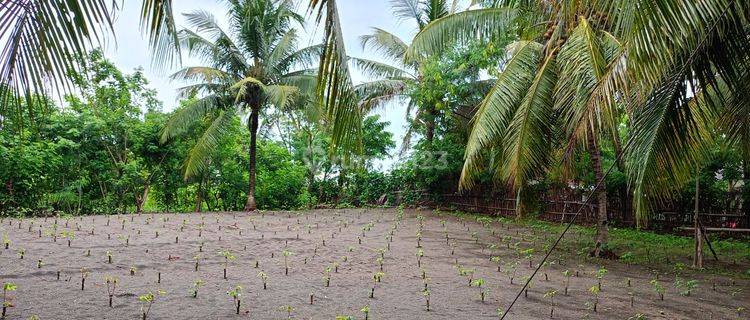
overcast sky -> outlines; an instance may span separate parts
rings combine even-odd
[[[151,67],[148,44],[141,33],[138,24],[140,1],[124,1],[123,7],[115,24],[116,44],[110,41],[105,49],[106,54],[121,70],[129,72],[138,67],[143,68],[152,88],[156,89],[158,96],[163,102],[165,111],[173,110],[177,103],[175,89],[181,84],[169,81],[169,74],[175,70],[161,71]],[[371,27],[378,27],[389,31],[408,41],[416,32],[416,25],[411,21],[401,21],[393,16],[389,0],[343,0],[338,3],[347,52],[350,56],[378,59],[377,55],[363,51],[359,43],[358,36],[369,33]],[[212,12],[222,25],[226,26],[226,7],[221,1],[203,0],[174,0],[174,6],[178,27],[185,26],[182,14],[200,9]],[[399,148],[405,131],[405,106],[394,104],[376,112],[381,115],[381,119],[390,122],[389,131],[393,133]],[[323,31],[315,25],[308,25],[299,45],[306,46],[318,42]],[[378,162],[382,169],[388,169],[398,160],[394,159]],[[353,69],[354,82],[366,80],[363,76]],[[185,58],[182,64],[187,65],[196,62]],[[396,155],[398,147],[390,153]],[[307,7],[301,7],[299,11],[303,12]]]

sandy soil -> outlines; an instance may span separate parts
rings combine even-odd
[[[9,293],[14,307],[8,308],[8,319],[27,319],[35,314],[40,319],[141,319],[139,295],[162,289],[166,294],[156,298],[148,319],[287,319],[287,306],[292,308],[291,317],[297,319],[332,319],[339,315],[350,315],[363,320],[362,306],[370,305],[369,319],[497,319],[497,308],[505,308],[521,287],[523,277],[532,272],[527,260],[508,246],[518,243],[520,250],[537,246],[531,262],[538,263],[544,244],[526,229],[494,223],[489,229],[473,220],[444,215],[438,216],[429,211],[408,210],[395,231],[396,209],[348,209],[299,212],[182,214],[77,217],[69,219],[40,218],[20,221],[6,218],[0,224],[0,231],[10,239],[9,250],[0,249],[0,280],[18,284],[18,291]],[[699,278],[699,287],[688,296],[679,295],[674,286],[674,275],[662,275],[660,279],[667,292],[662,302],[649,283],[654,277],[650,269],[601,260],[607,270],[596,313],[590,307],[595,298],[588,290],[597,283],[594,273],[600,265],[568,257],[543,268],[526,296],[522,295],[507,319],[537,319],[550,317],[551,299],[543,297],[545,292],[556,290],[554,319],[626,319],[639,313],[650,319],[749,319],[750,311],[739,315],[736,310],[741,306],[750,309],[750,285],[749,281],[710,276]],[[387,248],[390,230],[394,230],[390,249],[384,252],[384,275],[370,298],[374,275],[378,270],[379,249]],[[492,256],[500,256],[500,265],[519,260],[514,285],[510,284],[506,274],[498,271],[498,262],[490,261]],[[241,314],[236,316],[234,302],[227,292],[238,285],[243,288]],[[108,308],[107,276],[120,278],[112,308]],[[457,264],[474,271],[473,278],[485,280],[481,288],[468,286],[468,276],[459,275]],[[417,249],[418,214],[424,216],[421,244],[424,255],[418,268]],[[218,253],[227,249],[237,258],[228,262],[227,279],[223,279],[224,257]],[[569,295],[564,295],[564,269],[579,274],[570,278]],[[324,284],[324,271],[338,262],[338,272],[331,272],[329,288]],[[285,275],[283,251],[285,247],[294,254],[289,256],[290,274]],[[195,299],[189,292],[198,278],[205,282]],[[430,311],[426,310],[423,288],[426,281],[430,292]],[[261,270],[268,275],[267,290],[257,275]],[[83,292],[81,286],[81,268],[88,272]],[[75,234],[69,248],[66,230]],[[198,272],[194,270],[196,255],[200,255]],[[484,303],[479,300],[481,289],[486,290]],[[108,263],[107,251],[112,253],[112,264]],[[18,254],[21,249],[25,250],[23,260]],[[130,275],[131,267],[135,267],[135,275]],[[422,279],[422,268],[428,279]]]

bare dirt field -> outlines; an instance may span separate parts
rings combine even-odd
[[[519,225],[487,222],[424,210],[407,210],[401,216],[396,209],[346,209],[291,212],[121,215],[60,218],[3,219],[0,227],[9,249],[0,249],[0,281],[17,284],[17,290],[8,293],[7,319],[134,319],[142,319],[140,296],[152,291],[156,296],[147,319],[332,319],[342,315],[364,320],[363,307],[369,306],[369,319],[498,319],[498,308],[504,309],[516,294],[539,260],[554,235],[547,237]],[[533,281],[527,296],[522,294],[507,319],[548,319],[554,301],[554,319],[750,319],[750,313],[740,308],[750,308],[750,280],[692,273],[689,279],[698,282],[675,287],[675,273],[662,273],[657,280],[652,268],[626,265],[620,262],[555,255]],[[113,307],[108,307],[107,277],[119,279],[112,299]],[[226,293],[241,285],[242,291],[239,316],[234,299]],[[597,272],[602,268],[601,290],[597,297],[590,289],[598,285]],[[199,280],[203,283],[193,298],[194,283]],[[664,299],[660,299],[658,287],[664,287]],[[81,290],[82,269],[86,286]],[[566,278],[570,285],[565,295]],[[688,294],[684,291],[697,284]]]

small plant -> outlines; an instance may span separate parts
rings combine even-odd
[[[564,295],[568,296],[568,291],[571,275],[572,277],[572,272],[569,270],[566,270],[562,272],[565,278],[565,280]]]
[[[108,264],[111,264],[113,260],[113,256],[111,251],[106,251],[106,253]]]
[[[204,285],[204,281],[200,279],[198,279],[194,281],[192,289],[190,291],[191,295],[193,298],[197,298],[199,289],[201,287]]]
[[[424,255],[424,251],[422,249],[418,249],[416,253],[417,260],[418,264],[418,267],[422,268],[421,267],[421,259]]]
[[[119,280],[117,277],[111,277],[107,276],[105,280],[107,286],[107,290],[109,302],[109,307],[112,308],[113,306],[113,297],[115,294]]]
[[[134,266],[131,266],[129,270],[130,270],[130,275],[133,276],[134,276],[137,270],[138,269]]]
[[[423,296],[425,297],[426,307],[426,311],[430,311],[430,291],[428,288],[424,288],[422,291]]]
[[[664,300],[664,295],[666,291],[665,289],[658,280],[654,279],[650,281],[650,285],[651,284],[653,289],[659,296],[662,301]]]
[[[280,307],[280,310],[286,312],[287,314],[287,319],[292,319],[292,313],[294,310],[294,308],[290,305],[285,305]]]
[[[478,279],[474,279],[471,283],[471,287],[472,286],[479,288],[480,298],[481,302],[484,302],[485,300],[485,295],[486,293],[485,288],[482,287],[485,282],[484,279],[480,278],[476,278]]]
[[[5,235],[4,233],[3,238],[4,247],[6,250],[9,249],[10,243],[11,245],[11,241],[6,233]]]
[[[501,263],[501,258],[498,256],[492,256],[490,259],[490,261],[497,264],[497,271],[500,272],[502,271],[502,267],[500,261]]]
[[[17,254],[20,259],[24,259],[25,254],[25,250],[26,249],[22,248],[18,250]]]
[[[289,268],[288,257],[292,256],[294,253],[286,249],[282,251],[282,254],[284,258],[285,270],[285,275],[288,275],[289,271]]]
[[[330,281],[331,277],[330,272],[331,274],[331,267],[329,266],[324,269],[324,276],[323,278],[325,286],[328,287],[330,286]]]
[[[223,269],[223,277],[226,281],[227,277],[227,270],[229,261],[235,260],[237,258],[228,250],[224,250],[219,252],[219,255],[223,256],[225,259],[224,258]]]
[[[369,315],[370,309],[369,305],[365,305],[360,311],[364,313],[364,318],[365,320],[369,320]]]
[[[517,270],[518,265],[518,261],[512,261],[507,263],[506,263],[504,268],[504,272],[508,278],[511,285],[515,284],[513,283]]]
[[[83,267],[80,271],[81,281],[81,290],[83,291],[85,288],[85,280],[87,279],[89,272],[84,268]]]
[[[16,291],[17,289],[17,285],[13,283],[8,282],[3,284],[3,298],[2,319],[5,319],[6,317],[7,308],[12,307],[13,307],[13,305],[11,301],[12,297],[9,296],[9,292]]]
[[[607,273],[609,271],[603,267],[601,267],[595,272],[595,276],[598,282],[598,287],[600,292],[602,289],[602,280]]]
[[[696,280],[692,280],[684,281],[680,278],[676,278],[675,281],[675,288],[680,292],[678,293],[682,296],[690,296],[693,290],[695,290],[698,286],[698,281]]]
[[[138,299],[141,303],[141,310],[142,320],[146,320],[153,304],[158,296],[161,296],[167,293],[161,290],[157,290],[157,295],[150,291],[147,293],[138,297]]]
[[[524,256],[528,261],[528,264],[529,268],[533,268],[533,258],[534,248],[530,248],[525,250],[520,251],[520,254]]]
[[[557,291],[555,290],[550,290],[546,292],[545,291],[544,298],[550,299],[551,310],[550,311],[550,318],[554,318],[555,298]]]
[[[464,276],[468,277],[468,283],[470,287],[473,279],[473,275],[475,271],[474,269],[464,268],[463,267],[459,265],[458,267],[457,265],[458,272],[460,276]]]
[[[597,307],[599,303],[599,295],[600,291],[599,286],[592,286],[589,290],[590,293],[594,296],[593,307],[593,311],[596,312],[597,312]]]
[[[261,279],[263,283],[263,289],[266,290],[267,288],[268,275],[265,272],[261,271],[257,274],[257,277]]]
[[[239,315],[240,313],[241,304],[242,288],[241,286],[237,285],[234,289],[227,292],[227,296],[228,295],[233,298],[236,308],[236,314]]]

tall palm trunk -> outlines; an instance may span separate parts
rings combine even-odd
[[[595,173],[596,184],[600,185],[596,193],[598,205],[596,241],[593,256],[598,257],[601,255],[602,248],[607,242],[608,237],[607,216],[607,196],[606,187],[602,170],[601,157],[601,152],[595,136],[592,129],[590,130],[588,136],[588,146],[594,173]]]
[[[247,199],[244,209],[246,211],[253,211],[257,208],[254,194],[256,185],[256,164],[257,142],[257,135],[259,111],[259,106],[252,106],[252,109],[249,121],[249,129],[251,137],[250,141],[249,160],[249,181]]]
[[[745,222],[745,228],[750,228],[750,164],[748,164],[748,155],[744,154],[742,162],[743,180],[742,205],[742,209],[744,214]]]

